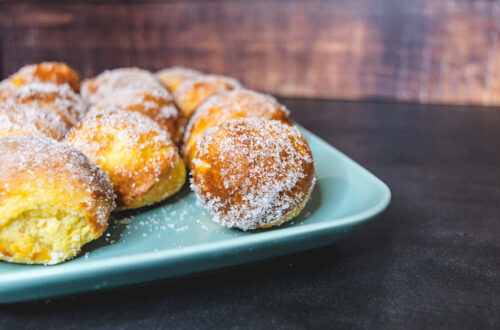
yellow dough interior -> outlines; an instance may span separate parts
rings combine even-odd
[[[67,205],[60,204],[58,205],[38,204],[30,202],[29,198],[13,197],[3,203],[0,209],[0,214],[4,215],[0,219],[0,260],[19,263],[53,264],[61,262],[78,254],[82,245],[94,239],[96,235],[93,231],[92,225],[83,215],[76,212],[71,212]]]

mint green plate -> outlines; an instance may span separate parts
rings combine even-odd
[[[0,303],[9,303],[64,295],[97,290],[182,276],[251,262],[327,245],[342,239],[385,209],[390,201],[390,191],[384,183],[352,160],[310,132],[301,129],[309,141],[316,164],[317,184],[307,205],[299,216],[283,226],[272,229],[249,232],[228,229],[211,222],[210,217],[196,201],[195,195],[186,187],[176,196],[162,204],[132,212],[120,213],[113,216],[108,231],[98,240],[87,245],[79,257],[65,263],[53,266],[19,265],[0,262]]]

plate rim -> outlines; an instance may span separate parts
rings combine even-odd
[[[93,261],[87,264],[83,263],[71,268],[61,267],[57,265],[44,267],[39,266],[28,272],[14,272],[6,274],[0,273],[0,288],[5,287],[9,284],[18,286],[23,282],[36,278],[41,281],[55,279],[61,276],[74,278],[74,282],[79,282],[86,274],[105,274],[122,273],[131,269],[146,268],[157,265],[163,261],[172,260],[186,256],[196,256],[214,253],[225,248],[229,243],[232,249],[239,249],[258,244],[275,240],[286,240],[292,237],[348,225],[354,225],[369,221],[386,209],[391,200],[391,192],[386,183],[338,149],[302,126],[296,125],[303,132],[307,139],[314,139],[320,146],[320,150],[334,153],[336,157],[339,157],[350,166],[361,172],[371,181],[376,184],[381,191],[378,202],[369,208],[358,213],[338,218],[330,218],[326,220],[301,226],[301,225],[261,232],[257,235],[246,235],[220,241],[198,244],[177,249],[171,249],[143,252],[135,254],[111,257]],[[28,267],[32,265],[21,265]]]

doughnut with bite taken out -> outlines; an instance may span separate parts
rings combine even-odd
[[[114,196],[112,186],[107,175],[84,155],[75,149],[49,138],[33,136],[0,138],[0,260],[16,263],[35,264],[56,264],[77,256],[83,245],[101,236],[107,227],[109,214],[114,205]]]

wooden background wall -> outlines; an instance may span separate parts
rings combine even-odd
[[[340,99],[383,99],[434,103],[500,105],[500,0],[348,0],[328,1],[316,0],[302,1],[296,0],[234,1],[128,1],[124,4],[112,1],[88,2],[53,1],[41,4],[37,2],[0,2],[0,74],[5,77],[24,64],[44,60],[66,60],[88,77],[106,68],[135,65],[155,70],[172,65],[184,65],[211,72],[233,75],[250,87],[284,96],[313,97]]]

